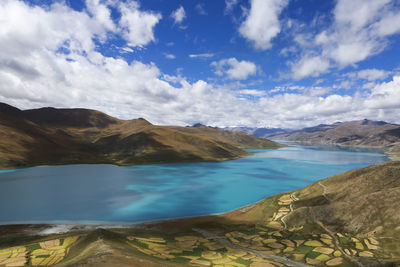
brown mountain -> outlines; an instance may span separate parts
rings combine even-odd
[[[255,138],[241,133],[234,133],[206,127],[193,128],[189,127],[156,126],[143,119],[121,120],[112,117],[98,111],[85,109],[66,109],[44,108],[23,111],[0,102],[0,167],[5,168],[41,165],[89,163],[107,163],[123,165],[169,162],[204,161],[218,161],[239,158],[249,154],[243,149],[250,148],[276,148],[281,146],[277,143],[264,139]]]
[[[292,141],[311,143],[317,143],[334,145],[353,146],[376,147],[391,149],[394,152],[400,149],[400,125],[387,123],[382,121],[373,121],[364,119],[366,120],[344,122],[340,122],[329,125],[320,125],[273,136],[274,139],[280,139]]]
[[[392,124],[380,121],[360,120],[361,121],[340,122],[329,125],[321,125],[290,132],[285,134],[277,135],[273,138],[283,138],[287,140],[296,141],[317,143],[330,144],[336,144],[354,146],[367,146],[384,147],[392,145],[393,143],[400,142],[400,125]]]

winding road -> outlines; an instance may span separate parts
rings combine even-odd
[[[287,229],[287,225],[285,221],[286,217],[290,215],[290,213],[294,211],[293,206],[293,204],[296,200],[295,196],[294,198],[294,194],[293,192],[290,196],[290,198],[294,201],[290,204],[289,209],[290,207],[290,212],[281,218],[281,222],[283,223],[284,227],[284,229]]]

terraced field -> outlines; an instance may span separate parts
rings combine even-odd
[[[337,233],[327,232],[321,227],[319,233],[314,233],[303,227],[294,227],[288,228],[285,219],[294,209],[293,204],[300,200],[293,194],[285,194],[278,198],[276,212],[263,224],[259,224],[252,228],[225,232],[223,236],[205,237],[201,235],[179,236],[167,240],[161,237],[152,237],[129,236],[128,241],[131,245],[142,253],[152,257],[156,257],[171,262],[183,262],[189,265],[204,266],[286,266],[283,264],[266,256],[260,257],[260,253],[264,255],[275,255],[290,260],[312,266],[355,266],[360,265],[359,258],[383,258],[388,257],[380,246],[380,242],[373,236],[356,237],[348,233]]]
[[[225,238],[234,244],[234,248],[223,243],[205,238],[201,236],[180,236],[167,240],[161,237],[151,237],[129,236],[127,238],[130,245],[144,254],[168,261],[200,266],[286,266],[272,259],[266,259],[250,251],[260,252],[267,255],[278,255],[285,258],[315,266],[351,266],[355,264],[350,257],[375,257],[375,253],[379,253],[379,242],[374,238],[358,239],[347,234],[338,233],[335,237],[328,234],[321,234],[305,235],[294,229],[283,231],[279,225],[269,223],[264,226],[258,226],[253,232],[235,231],[226,233]],[[335,240],[339,240],[339,246],[335,245]]]
[[[228,247],[220,243],[208,240],[200,236],[178,236],[167,241],[162,238],[145,238],[129,236],[128,239],[129,244],[145,254],[173,262],[182,263],[187,263],[188,265],[201,266],[257,266],[284,266],[284,265],[268,260],[262,258],[257,256],[253,253],[246,252]]]
[[[29,244],[28,246],[13,247],[1,250],[0,251],[0,266],[5,266],[9,267],[14,266],[47,266],[56,264],[63,260],[68,253],[70,246],[78,240],[79,236],[66,237],[68,238],[50,240],[38,243]]]
[[[255,267],[260,266],[267,267],[298,266],[357,266],[360,258],[381,258],[386,256],[378,240],[372,236],[356,237],[348,233],[331,233],[327,232],[311,233],[303,227],[288,227],[285,219],[294,209],[293,204],[299,200],[294,194],[286,194],[279,197],[276,202],[277,206],[271,217],[263,224],[240,227],[236,230],[224,231],[222,227],[217,230],[218,235],[194,227],[191,235],[161,235],[151,231],[144,234],[123,234],[123,239],[127,246],[139,256],[152,258],[169,266],[187,266],[242,267],[246,266]],[[71,246],[78,240],[80,236],[73,236],[64,238],[56,239],[0,250],[0,266],[43,266],[56,265],[62,262],[67,255]],[[295,264],[293,265],[285,265],[286,260]],[[210,233],[206,235],[201,232]],[[116,231],[121,233],[121,229]]]

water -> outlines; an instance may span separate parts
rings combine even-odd
[[[359,168],[388,160],[383,154],[372,152],[356,152],[325,150],[315,147],[298,146],[273,150],[252,150],[252,156],[233,161],[213,163],[194,163],[168,164],[122,167],[110,165],[88,165],[46,166],[9,171],[0,171],[0,223],[62,222],[87,223],[137,222],[211,214],[229,211],[260,200],[266,197],[277,193],[301,188],[321,179],[353,169]]]

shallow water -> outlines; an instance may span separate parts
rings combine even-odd
[[[45,166],[9,171],[0,171],[0,223],[57,222],[89,223],[122,222],[130,223],[145,221],[211,214],[229,211],[260,200],[272,194],[301,188],[321,179],[350,170],[389,160],[385,155],[373,152],[357,152],[325,150],[315,146],[311,147],[298,146],[271,150],[251,150],[254,155],[237,160],[224,162],[167,164],[121,167],[110,165],[87,165]]]

